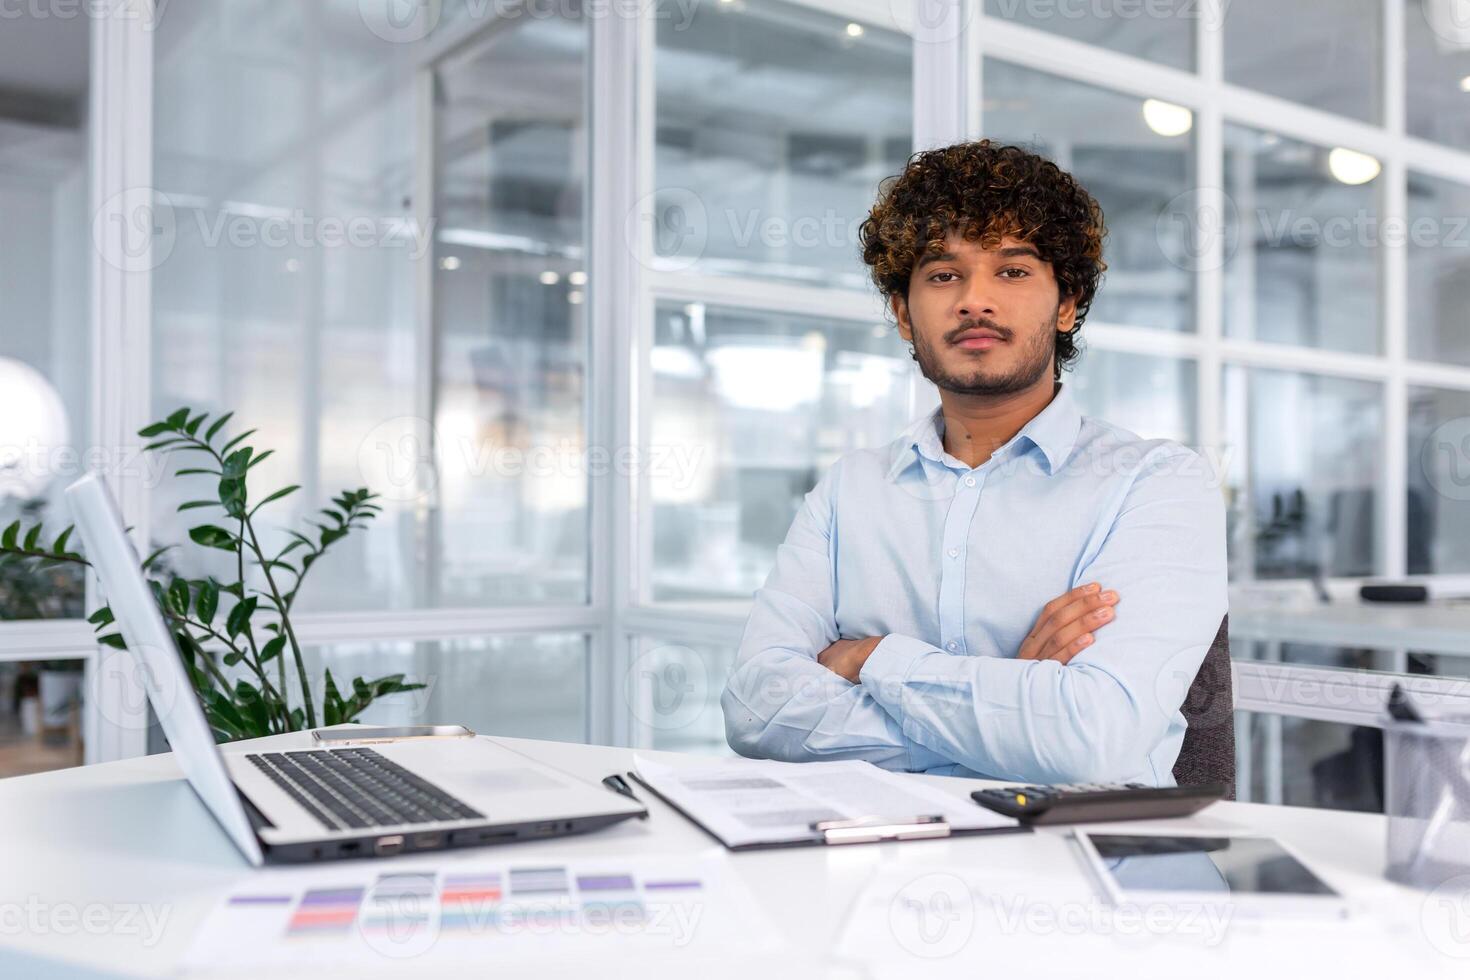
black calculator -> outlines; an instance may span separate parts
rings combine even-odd
[[[1165,787],[1154,787],[1137,783],[1115,784],[1082,783],[1045,786],[1013,786],[975,791],[970,796],[979,805],[1030,824],[1041,825],[1166,818],[1190,815],[1225,796],[1228,790],[1224,784]]]

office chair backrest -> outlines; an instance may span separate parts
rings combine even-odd
[[[1222,621],[1218,632],[1188,692],[1181,710],[1188,724],[1179,755],[1173,769],[1175,780],[1180,786],[1222,782],[1229,787],[1228,798],[1235,797],[1235,742],[1232,669],[1231,665],[1227,615]]]

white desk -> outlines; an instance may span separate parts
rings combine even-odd
[[[772,919],[786,947],[781,953],[751,957],[735,952],[712,963],[620,963],[599,971],[590,964],[549,964],[534,976],[591,976],[600,971],[628,977],[803,977],[953,976],[1124,977],[1196,978],[1470,976],[1470,898],[1448,923],[1440,899],[1383,881],[1384,820],[1377,816],[1246,804],[1219,804],[1184,824],[1209,828],[1245,828],[1274,834],[1294,845],[1333,884],[1350,895],[1364,910],[1351,924],[1230,922],[1222,940],[1211,946],[1195,935],[1093,935],[1058,925],[1057,913],[1096,899],[1062,830],[992,837],[719,855],[729,873],[742,880]],[[183,781],[170,755],[0,781],[0,978],[170,975],[205,916],[248,869]],[[1006,901],[1043,909],[1003,929],[979,915],[969,938],[953,956],[925,959],[882,936],[883,962],[857,963],[833,956],[850,909],[876,868],[897,863],[915,875],[971,869],[995,875]],[[566,861],[608,856],[710,852],[711,839],[644,792],[652,817],[587,836],[501,847],[503,858]],[[507,738],[506,742],[548,763],[591,779],[629,768],[632,750]],[[110,907],[146,905],[168,913],[161,935],[150,946],[141,932],[93,934],[53,915],[97,903]],[[444,976],[427,961],[386,962],[384,976]],[[300,735],[236,744],[231,750],[306,746]],[[46,910],[41,932],[20,928],[24,903]],[[927,778],[959,795],[978,784],[940,777]],[[447,852],[442,861],[484,860],[490,850]],[[674,764],[699,761],[700,756],[650,753]],[[489,961],[484,976],[507,976]]]

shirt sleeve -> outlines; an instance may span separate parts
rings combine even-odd
[[[788,761],[862,759],[888,769],[916,771],[946,764],[951,761],[905,737],[897,720],[880,706],[865,686],[851,683],[816,661],[818,654],[840,637],[836,622],[832,539],[834,495],[840,461],[806,497],[784,542],[777,549],[775,565],[763,587],[756,592],[735,663],[721,700],[728,742],[739,755]]]
[[[950,654],[918,638],[890,634],[879,644],[860,672],[861,686],[898,721],[905,736],[968,768],[1000,778],[1033,782],[1115,781],[1151,771],[1157,784],[1170,784],[1170,774],[1154,771],[1151,754],[1180,715],[1183,699],[1218,630],[1228,602],[1223,498],[1207,477],[1208,468],[1194,452],[1146,459],[1100,544],[1090,544],[1074,574],[1073,586],[1094,580],[1120,593],[1114,620],[1095,632],[1095,643],[1068,663]]]

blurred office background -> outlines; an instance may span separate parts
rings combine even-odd
[[[380,703],[367,720],[461,722],[482,732],[726,753],[718,700],[746,611],[805,492],[844,451],[880,445],[935,402],[866,282],[854,242],[877,185],[919,147],[983,135],[1032,145],[1073,171],[1102,202],[1111,231],[1106,282],[1084,332],[1086,351],[1070,382],[1090,414],[1200,448],[1218,475],[1230,522],[1242,798],[1309,805],[1380,808],[1375,721],[1386,681],[1406,673],[1451,692],[1470,674],[1470,615],[1424,650],[1389,621],[1342,633],[1312,615],[1319,587],[1346,601],[1362,578],[1425,576],[1447,590],[1470,578],[1470,33],[1455,0],[665,0],[640,5],[402,0],[196,0],[95,18],[84,5],[39,2],[0,17],[0,526],[18,518],[68,524],[58,491],[85,466],[107,467],[121,484],[129,520],[157,544],[185,538],[190,478],[171,479],[130,433],[180,406],[235,413],[274,454],[251,478],[304,489],[266,513],[276,535],[342,489],[367,484],[383,494],[384,516],[333,555],[303,593],[299,627],[313,660],[343,674],[406,671],[430,687]],[[39,573],[0,568],[0,774],[146,752],[148,734],[112,723],[135,692],[91,642],[89,583],[64,569]]]

